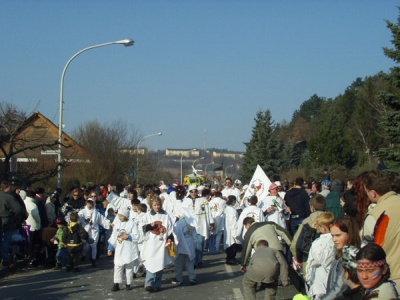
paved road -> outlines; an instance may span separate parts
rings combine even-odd
[[[218,255],[204,255],[205,263],[203,268],[195,270],[198,275],[198,285],[184,284],[176,287],[170,283],[174,276],[173,268],[167,268],[164,273],[162,291],[155,293],[149,293],[144,290],[144,277],[134,279],[134,289],[130,291],[123,290],[116,292],[111,292],[113,281],[113,264],[112,259],[101,257],[97,268],[93,268],[88,264],[82,266],[82,272],[77,274],[40,268],[27,268],[21,267],[17,269],[16,273],[0,278],[0,299],[93,299],[100,300],[105,299],[109,300],[116,299],[188,299],[192,300],[221,299],[232,299],[243,300],[241,285],[242,274],[239,267],[225,265],[223,253]],[[293,286],[283,288],[279,286],[277,299],[292,299],[297,292]],[[258,291],[257,299],[264,299],[264,291]]]

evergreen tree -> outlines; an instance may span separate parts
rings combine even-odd
[[[383,147],[378,151],[378,155],[384,162],[393,172],[400,173],[400,131],[400,91],[399,93],[400,85],[400,66],[391,67],[391,73],[386,78],[390,86],[388,90],[384,91],[379,94],[379,98],[386,107],[387,109],[383,119],[383,123],[382,124],[386,132],[386,137],[389,143],[388,147]],[[396,24],[386,20],[387,26],[391,31],[393,38],[391,42],[393,43],[394,47],[393,49],[385,47],[383,50],[385,55],[393,60],[396,64],[400,64],[400,18],[399,16]]]
[[[256,116],[255,121],[255,126],[252,130],[252,136],[250,141],[246,146],[246,151],[244,155],[243,174],[246,181],[250,180],[257,166],[259,164],[269,177],[275,174],[279,174],[281,170],[282,160],[282,155],[283,143],[277,139],[274,133],[275,127],[273,122],[271,119],[271,114],[269,110],[265,111],[266,112],[259,111]]]

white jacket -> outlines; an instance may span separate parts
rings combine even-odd
[[[328,277],[332,262],[335,260],[335,255],[336,251],[332,237],[330,232],[325,234],[322,234],[312,243],[309,254],[307,262],[306,271],[306,281],[309,286],[308,294],[311,298],[317,295],[321,296],[326,294],[327,283],[328,281]]]
[[[34,199],[30,197],[26,197],[24,201],[28,214],[29,214],[27,219],[26,220],[26,224],[31,226],[30,227],[30,231],[37,231],[41,229],[41,221],[38,208],[34,201]]]

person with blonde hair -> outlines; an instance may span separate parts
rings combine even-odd
[[[156,292],[161,291],[161,283],[163,270],[168,264],[172,263],[172,259],[169,254],[167,246],[172,242],[173,223],[168,213],[162,209],[162,202],[160,198],[155,195],[151,200],[151,210],[147,212],[143,219],[143,230],[145,233],[142,249],[140,253],[141,258],[146,270],[145,290],[149,292]]]
[[[330,231],[330,226],[334,220],[334,216],[332,212],[324,212],[318,216],[316,220],[316,227],[320,235],[312,244],[310,250],[307,262],[305,278],[308,286],[307,294],[313,299],[322,299],[325,294],[328,277],[331,265],[335,258],[335,246]]]

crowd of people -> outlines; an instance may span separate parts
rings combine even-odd
[[[125,289],[131,290],[135,276],[145,276],[144,289],[149,292],[161,292],[163,271],[169,265],[174,265],[175,277],[171,284],[183,285],[186,270],[189,284],[197,284],[196,269],[203,267],[203,256],[206,251],[210,254],[225,253],[227,265],[239,265],[243,275],[244,300],[255,300],[256,288],[265,289],[265,299],[275,299],[278,286],[294,284],[300,293],[295,296],[310,299],[399,299],[396,284],[400,283],[399,247],[400,243],[400,199],[397,178],[390,173],[378,170],[366,171],[346,184],[340,179],[331,180],[328,170],[324,170],[324,178],[319,182],[297,178],[291,184],[283,185],[278,180],[268,185],[268,195],[259,199],[256,194],[244,198],[247,186],[226,177],[224,185],[184,186],[179,183],[151,185],[132,187],[128,184],[119,189],[115,186],[102,184],[92,187],[72,188],[65,196],[59,188],[46,195],[44,187],[23,189],[2,181],[0,188],[0,243],[2,268],[12,268],[16,258],[25,258],[33,268],[41,264],[54,269],[80,273],[80,265],[87,260],[96,268],[99,255],[104,254],[114,259],[114,280],[111,290],[117,292],[125,281]]]

